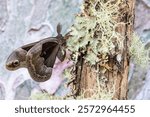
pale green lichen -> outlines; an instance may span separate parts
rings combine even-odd
[[[145,45],[144,42],[142,42],[139,36],[135,33],[133,33],[133,34],[130,47],[129,48],[130,55],[132,59],[133,59],[136,64],[144,68],[148,67],[150,59],[149,56],[149,50],[147,49],[145,49]]]
[[[51,95],[45,92],[46,93],[40,92],[36,93],[35,93],[31,95],[29,99],[32,100],[59,100],[64,99],[62,97],[58,97],[53,95]]]
[[[116,19],[118,16],[119,5],[121,2],[121,0],[119,2],[115,3],[114,4],[109,1],[107,2],[104,0],[92,0],[87,2],[89,2],[89,5],[83,4],[82,8],[82,13],[77,15],[75,19],[75,23],[74,24],[71,28],[71,34],[70,32],[71,37],[67,40],[67,45],[69,50],[73,52],[74,60],[77,61],[77,56],[78,58],[79,52],[82,53],[83,53],[87,52],[85,56],[84,57],[86,61],[93,65],[98,62],[99,62],[100,57],[99,56],[103,54],[111,54],[115,49],[115,47],[118,47],[118,50],[122,50],[123,48],[123,43],[124,37],[122,37],[117,31],[116,33],[116,28],[119,24],[120,23],[116,21]],[[87,11],[84,10],[87,9]]]
[[[99,100],[112,100],[115,92],[115,86],[116,85],[112,84],[112,88],[109,89],[111,90],[109,90],[104,87],[102,88],[99,80],[97,78],[97,83],[95,87],[91,89],[87,89],[81,92],[82,93],[75,98],[78,100],[84,100],[82,99],[90,100],[94,100],[92,99]],[[70,100],[75,99],[71,96],[61,97],[57,97],[53,95],[51,95],[47,93],[36,93],[34,94],[33,94],[30,96],[30,100]],[[91,95],[92,96],[88,97],[86,95],[87,91],[89,93],[90,91]]]
[[[73,75],[72,76],[71,70],[72,72],[72,68],[67,68],[69,69],[65,69],[63,73],[63,77],[66,78],[71,79]]]
[[[115,86],[112,82],[112,87],[108,89],[107,88],[102,86],[100,81],[99,81],[97,77],[96,87],[94,87],[91,89],[87,89],[83,91],[82,91],[80,95],[75,98],[79,99],[83,99],[94,100],[92,99],[99,100],[112,100],[116,90],[115,91]],[[89,93],[90,92],[91,93],[90,97],[87,97],[86,95],[87,91]]]

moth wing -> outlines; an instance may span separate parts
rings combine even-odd
[[[45,60],[44,63],[47,67],[49,67],[53,68],[56,58],[59,48],[59,47],[58,43],[53,41],[48,41],[50,42],[45,42],[47,43],[43,44],[42,51],[42,55],[41,55],[44,59]]]
[[[53,60],[54,62],[52,62],[51,56],[53,55],[51,55],[52,52],[53,53],[52,49],[53,50],[56,50],[53,48],[55,48],[57,44],[56,42],[52,42],[51,40],[44,40],[42,41],[41,41],[33,46],[28,52],[26,58],[27,66],[29,73],[33,80],[37,81],[38,82],[42,82],[46,81],[51,78],[50,77],[52,73],[52,67],[50,66],[54,66],[53,65],[55,61]],[[51,50],[51,53],[50,53],[49,54],[49,50]],[[50,62],[46,60],[49,59],[50,59]]]
[[[21,47],[23,49],[27,51],[28,51],[35,45],[39,42],[38,40],[38,42],[34,42],[29,44],[27,44]]]
[[[44,44],[48,42],[49,41],[53,41],[53,42],[57,41],[53,38],[47,37],[49,38],[45,38],[39,41],[28,44],[22,46],[21,48],[27,51],[28,51],[34,46],[39,43]]]
[[[58,35],[61,34],[62,26],[59,22],[57,26],[57,31]]]

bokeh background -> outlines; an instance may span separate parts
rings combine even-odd
[[[20,69],[16,71],[12,72],[5,69],[5,63],[7,58],[12,51],[17,48],[25,44],[39,40],[43,38],[52,36],[56,35],[56,27],[58,23],[61,23],[63,27],[62,33],[65,34],[69,28],[73,23],[76,12],[77,14],[80,10],[80,6],[83,0],[0,0],[0,59],[0,99],[18,99],[22,100],[24,99],[28,99],[32,93],[36,92],[39,88],[39,84],[33,81],[30,77],[26,69]],[[150,71],[149,67],[144,69],[134,64],[134,61],[131,61],[130,67],[129,80],[129,85],[128,98],[133,100],[138,99],[150,99]],[[150,39],[150,0],[136,0],[135,11],[135,30],[142,39],[143,43],[148,44]],[[60,96],[63,91],[63,87],[61,85],[55,94]]]

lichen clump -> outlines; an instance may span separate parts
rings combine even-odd
[[[150,59],[149,56],[149,49],[147,49],[145,48],[145,44],[141,41],[140,37],[135,33],[133,33],[130,47],[129,48],[130,55],[133,60],[135,63],[143,68],[147,68],[149,64]]]
[[[77,57],[82,53],[86,55],[84,57],[87,62],[88,62],[92,65],[93,65],[102,60],[102,55],[106,57],[105,62],[107,62],[108,55],[113,54],[115,53],[115,49],[122,50],[123,48],[123,42],[124,38],[116,31],[116,28],[119,23],[116,18],[120,15],[118,13],[119,8],[119,4],[121,4],[121,0],[117,1],[112,0],[108,1],[104,0],[91,0],[89,1],[85,0],[85,2],[81,8],[81,13],[76,15],[75,21],[73,27],[72,25],[70,34],[71,36],[67,41],[67,45],[69,50],[73,52],[73,57],[74,61],[77,61]]]

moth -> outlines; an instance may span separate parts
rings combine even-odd
[[[66,55],[65,46],[66,41],[65,40],[61,33],[61,29],[62,29],[60,24],[58,24],[57,27],[57,35],[56,37],[52,37],[46,38],[36,42],[25,45],[13,51],[8,58],[6,62],[6,68],[11,71],[16,70],[20,68],[27,68],[30,75],[33,80],[39,82],[44,82],[50,79],[52,72],[53,67],[57,56],[61,62],[62,61],[63,61]]]

